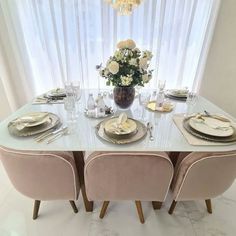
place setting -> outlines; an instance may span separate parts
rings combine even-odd
[[[33,104],[37,105],[38,104],[63,104],[63,101],[66,96],[66,92],[64,88],[55,88],[57,89],[53,89],[47,92],[42,95],[37,97],[33,100]]]
[[[212,114],[206,111],[203,113],[197,113],[186,115],[186,116],[178,114],[173,117],[175,123],[189,143],[193,145],[228,145],[232,144],[236,142],[236,124],[226,117],[218,114]]]
[[[189,91],[187,87],[183,88],[177,89],[172,89],[166,90],[165,95],[165,97],[167,97],[174,100],[182,101],[186,101],[189,93]]]
[[[149,137],[152,142],[154,139],[152,134],[152,130],[153,128],[150,122],[146,125],[139,121],[135,119],[131,118],[128,117],[126,113],[122,112],[119,116],[112,117],[104,120],[98,123],[95,130],[97,136],[101,139],[106,141],[110,143],[122,145],[123,144],[128,144],[136,142],[146,137],[148,130],[150,135]]]

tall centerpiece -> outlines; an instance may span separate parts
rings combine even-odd
[[[144,51],[140,51],[133,40],[129,39],[128,40],[119,42],[117,45],[117,49],[112,57],[111,56],[107,62],[105,67],[97,66],[97,68],[99,71],[100,75],[106,79],[106,85],[110,85],[114,86],[113,95],[114,93],[114,100],[117,106],[122,109],[126,109],[130,107],[134,101],[135,93],[135,85],[143,86],[151,80],[152,76],[152,70],[148,70],[149,65],[152,57],[152,53],[146,50]]]

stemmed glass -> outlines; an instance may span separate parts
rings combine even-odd
[[[142,114],[141,118],[144,122],[145,121],[144,114],[145,112],[145,108],[150,100],[151,95],[149,93],[145,92],[140,92],[139,95],[139,105],[143,106],[142,107]]]
[[[158,80],[158,85],[159,93],[164,92],[165,86],[166,84],[166,80]]]
[[[159,90],[157,96],[156,106],[158,107],[162,107],[164,101],[165,95],[164,97],[164,92],[166,81],[164,80],[159,80],[158,83],[158,88]]]
[[[197,102],[197,98],[198,100],[197,94],[194,92],[189,92],[187,96],[186,105],[187,103],[187,110],[185,116],[187,116],[192,112],[192,108]]]
[[[78,103],[79,105],[79,102],[81,98],[81,94],[80,81],[78,80],[73,80],[71,83],[72,87],[75,100],[75,104],[76,114],[77,119],[78,117],[79,107],[76,106]]]
[[[68,96],[64,98],[64,108],[67,112],[67,120],[69,123],[74,121],[74,116],[75,104],[75,100],[73,96]]]

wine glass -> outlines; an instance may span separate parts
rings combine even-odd
[[[140,92],[139,95],[139,105],[143,106],[142,107],[142,116],[141,118],[144,122],[145,120],[144,116],[145,110],[145,108],[150,100],[151,96],[148,92]]]
[[[72,88],[74,97],[75,99],[75,110],[76,116],[78,119],[79,107],[76,105],[78,104],[79,106],[79,102],[81,98],[81,97],[80,81],[79,80],[72,80],[71,83]]]
[[[73,115],[75,108],[75,100],[73,96],[66,96],[63,101],[64,101],[64,108],[67,112],[67,120],[69,123],[74,121],[74,115]]]
[[[78,80],[73,80],[71,83],[73,91],[75,98],[76,101],[79,101],[81,97],[81,96],[80,81]]]
[[[194,92],[189,92],[187,96],[186,102],[187,106],[187,111],[185,115],[186,116],[187,116],[191,113],[193,105],[194,106],[197,102],[197,98],[198,100],[197,94]]]
[[[166,80],[158,80],[158,84],[159,92],[163,92],[165,88],[166,82]]]

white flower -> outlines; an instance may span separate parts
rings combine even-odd
[[[121,61],[123,58],[123,53],[122,55],[121,51],[116,51],[114,55],[114,57],[118,60],[116,61]]]
[[[137,60],[138,59],[132,58],[131,59],[129,62],[130,65],[137,66]]]
[[[117,48],[120,49],[128,48],[129,49],[134,49],[136,46],[135,42],[131,39],[129,39],[125,41],[121,41],[117,44]]]
[[[106,68],[104,71],[104,76],[107,77],[109,73],[109,70]]]
[[[122,86],[129,86],[132,82],[133,80],[132,75],[129,75],[125,76],[121,76],[121,82]]]
[[[126,40],[126,47],[130,49],[134,49],[136,46],[135,42],[131,39],[127,39],[129,40]]]
[[[143,52],[143,57],[148,58],[146,59],[151,60],[153,56],[152,54],[153,53],[147,50]]]
[[[119,64],[115,61],[111,61],[109,65],[108,64],[108,69],[110,73],[115,74],[117,74],[119,70]]]
[[[143,74],[145,75],[142,75],[142,79],[144,83],[148,83],[150,79],[148,75],[147,74]]]
[[[148,67],[148,63],[147,65],[148,59],[146,58],[140,58],[139,63],[140,68],[145,69]]]
[[[120,49],[126,48],[126,41],[121,41],[117,44],[117,48]]]

